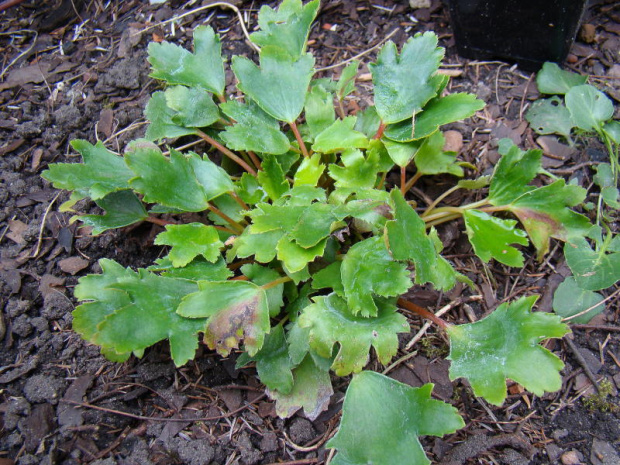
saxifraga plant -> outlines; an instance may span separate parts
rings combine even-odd
[[[501,157],[492,175],[461,181],[428,204],[411,200],[409,192],[420,177],[441,174],[463,177],[466,166],[445,150],[441,126],[473,115],[484,103],[468,93],[445,94],[448,77],[437,73],[444,53],[433,33],[417,34],[398,51],[394,42],[385,43],[371,67],[375,104],[355,115],[347,115],[343,101],[354,91],[358,62],[347,65],[336,80],[315,77],[314,58],[305,45],[320,3],[284,0],[277,11],[265,5],[259,10],[259,30],[250,37],[259,50],[259,66],[246,57],[234,56],[230,64],[238,82],[235,96],[227,95],[220,39],[210,26],[195,28],[193,53],[169,42],[150,44],[151,76],[164,82],[165,90],[154,92],[145,110],[149,125],[144,139],[131,142],[120,157],[99,143],[72,142],[85,160],[80,164],[54,164],[42,175],[57,187],[73,192],[66,211],[82,198],[90,198],[106,213],[76,216],[96,234],[147,220],[165,228],[154,240],[169,252],[146,269],[133,270],[106,259],[99,260],[103,273],[81,278],[74,294],[81,303],[74,312],[73,329],[111,360],[120,362],[167,338],[174,363],[179,366],[194,358],[200,340],[224,357],[238,351],[238,367],[252,362],[282,418],[301,410],[312,420],[326,408],[333,392],[330,371],[339,376],[354,375],[346,393],[340,430],[326,445],[338,450],[331,465],[429,463],[417,437],[450,433],[465,425],[454,407],[431,398],[432,384],[415,389],[376,372],[364,371],[373,348],[377,360],[386,365],[398,351],[398,334],[411,331],[402,309],[433,321],[450,339],[451,379],[467,378],[475,394],[498,406],[506,399],[506,377],[538,395],[561,388],[562,361],[538,344],[546,338],[560,338],[570,330],[556,315],[532,312],[535,295],[502,304],[483,320],[455,326],[401,297],[417,285],[428,284],[439,290],[449,290],[459,281],[471,283],[441,255],[442,245],[434,226],[462,218],[475,254],[485,263],[493,259],[512,267],[524,267],[523,247],[532,243],[540,260],[548,251],[550,239],[583,238],[591,226],[589,219],[571,210],[585,199],[586,190],[558,179],[543,178],[542,187],[530,184],[542,172],[540,150],[523,151],[505,140],[500,143]],[[173,141],[183,135],[203,139],[209,147],[206,153],[182,152],[168,145],[164,152],[152,141]],[[457,207],[442,205],[443,200],[458,189],[481,190],[483,200]],[[385,178],[395,167],[401,179],[395,187]]]

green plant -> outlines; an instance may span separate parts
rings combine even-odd
[[[223,356],[239,351],[238,366],[253,362],[281,417],[288,417],[301,408],[311,420],[326,408],[332,393],[330,370],[339,376],[354,375],[345,397],[341,428],[327,446],[339,450],[331,464],[393,463],[406,464],[428,463],[417,436],[446,434],[464,426],[454,407],[430,398],[432,385],[413,389],[378,373],[363,371],[373,350],[384,365],[398,352],[398,334],[409,332],[409,323],[398,307],[435,322],[450,337],[451,378],[467,378],[476,394],[498,405],[506,398],[506,378],[511,378],[537,394],[560,389],[562,361],[538,344],[546,338],[563,336],[569,329],[554,315],[532,312],[535,295],[501,305],[481,322],[454,326],[400,296],[426,282],[443,291],[452,288],[458,280],[473,284],[441,256],[442,246],[435,225],[462,218],[476,255],[486,262],[493,259],[510,266],[523,267],[522,248],[532,242],[540,259],[548,251],[551,237],[564,241],[583,237],[592,227],[588,219],[570,209],[585,200],[585,189],[548,177],[541,188],[530,184],[542,171],[540,150],[523,151],[505,140],[500,143],[501,158],[492,175],[461,181],[425,206],[407,198],[411,187],[423,176],[447,174],[462,178],[469,165],[457,161],[455,153],[445,152],[441,126],[473,115],[484,103],[466,93],[443,95],[449,78],[438,73],[443,53],[433,33],[415,35],[399,50],[389,41],[371,66],[375,104],[354,116],[346,113],[344,101],[354,91],[358,62],[346,66],[338,80],[314,77],[314,57],[305,49],[310,27],[319,7],[318,0],[303,5],[300,0],[285,0],[277,11],[264,5],[259,12],[260,31],[250,37],[260,49],[260,67],[244,56],[231,58],[240,99],[227,97],[219,38],[209,26],[195,29],[193,53],[168,42],[148,46],[153,77],[165,81],[166,90],[153,93],[145,112],[150,122],[145,139],[132,142],[121,157],[100,144],[73,141],[85,163],[51,165],[43,175],[57,187],[74,191],[63,209],[70,210],[82,198],[93,199],[105,214],[76,216],[96,234],[146,220],[164,227],[154,243],[167,246],[168,254],[146,269],[133,270],[106,259],[100,261],[102,273],[81,278],[74,294],[81,303],[74,312],[73,328],[84,338],[100,346],[108,359],[122,361],[167,338],[175,365],[182,365],[194,357],[201,333],[205,344]],[[206,153],[182,152],[171,147],[164,153],[152,140],[173,140],[184,135],[202,138],[211,149]],[[443,199],[460,188],[488,192],[481,201],[459,206],[442,205]],[[395,168],[401,181],[394,187],[386,176]]]
[[[558,134],[566,138],[572,146],[574,134],[580,137],[595,134],[604,143],[611,163],[601,163],[596,166],[596,174],[593,179],[599,190],[596,207],[596,223],[584,237],[577,236],[568,241],[564,247],[566,261],[573,274],[560,284],[554,296],[553,309],[559,314],[576,323],[586,323],[605,309],[604,297],[596,292],[613,286],[620,278],[620,237],[610,228],[618,219],[618,209],[620,205],[620,193],[618,189],[620,137],[620,121],[613,120],[614,108],[612,101],[603,93],[593,86],[586,83],[588,77],[562,70],[555,63],[546,63],[537,75],[536,82],[541,93],[554,95],[550,98],[538,100],[532,106],[525,117],[538,134]]]

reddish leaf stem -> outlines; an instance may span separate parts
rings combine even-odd
[[[224,146],[200,130],[196,130],[197,135],[211,145],[216,148],[225,155],[229,158],[234,161],[252,175],[255,176],[257,175],[256,171],[247,164],[244,160]]]
[[[245,229],[242,225],[235,221],[212,204],[208,204],[208,208],[211,212],[215,214],[231,225],[238,233],[242,233]]]
[[[420,172],[416,172],[414,176],[406,183],[405,188],[405,192],[409,191],[421,177],[422,175],[422,173]]]
[[[261,161],[256,155],[253,151],[249,151],[247,152],[255,167],[260,170],[261,168]]]
[[[292,280],[293,279],[287,276],[284,276],[261,286],[263,290],[267,290],[277,286],[281,284]]]
[[[399,298],[396,304],[431,321],[437,325],[442,329],[445,330],[448,328],[448,324],[443,320],[431,312],[427,310],[422,307],[417,305],[402,298]]]
[[[162,226],[164,227],[168,225],[177,224],[177,223],[170,221],[165,220],[160,218],[150,216],[145,218],[145,221]]]
[[[232,191],[228,193],[241,207],[242,209],[246,210],[250,210],[250,207],[234,192]]]
[[[401,193],[404,198],[406,191],[407,193],[406,186],[406,166],[402,166],[400,170],[400,177]]]
[[[291,122],[290,126],[294,134],[302,152],[303,156],[307,158],[309,157],[309,154],[306,146],[302,138],[297,126],[295,122]]]
[[[373,139],[377,139],[377,140],[382,138],[386,127],[386,124],[383,122],[381,122],[377,131],[373,138]]]

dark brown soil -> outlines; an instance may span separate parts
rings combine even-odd
[[[279,420],[251,370],[235,371],[233,358],[224,360],[202,347],[194,361],[176,370],[163,343],[124,364],[111,363],[71,331],[72,290],[80,276],[100,271],[96,261],[104,256],[134,267],[149,265],[160,251],[151,243],[158,227],[147,224],[90,237],[58,207],[68,198],[39,177],[49,162],[77,161],[68,143],[71,139],[101,140],[117,151],[144,132],[143,107],[158,84],[148,77],[145,46],[156,36],[187,46],[193,27],[209,22],[223,37],[224,54],[253,54],[244,41],[238,18],[227,9],[205,9],[173,22],[161,23],[210,2],[172,2],[151,6],[145,1],[64,0],[53,2],[26,1],[0,14],[0,300],[0,465],[61,464],[129,465],[168,464],[324,464],[328,455],[323,443],[334,433],[346,384],[335,380],[336,392],[329,410],[312,423],[301,415]],[[445,342],[433,330],[415,357],[395,368],[392,377],[415,386],[434,381],[436,396],[458,407],[468,426],[453,436],[423,441],[430,458],[439,463],[474,464],[620,463],[620,419],[616,397],[620,384],[620,343],[618,336],[619,300],[609,301],[607,312],[592,321],[604,330],[574,329],[573,349],[563,340],[548,345],[566,362],[562,391],[538,398],[512,385],[505,407],[491,407],[473,397],[464,383],[448,381]],[[325,0],[310,40],[319,66],[329,66],[369,49],[395,29],[392,39],[400,45],[415,32],[435,30],[447,50],[445,68],[454,74],[450,90],[475,92],[489,104],[475,118],[448,127],[464,136],[460,158],[476,165],[481,172],[489,171],[497,160],[497,139],[508,137],[528,149],[541,142],[523,120],[523,112],[538,95],[531,75],[507,63],[469,61],[457,56],[447,14],[437,0],[429,8],[412,10],[405,1]],[[492,263],[486,274],[462,237],[460,224],[441,229],[447,255],[481,288],[481,299],[455,307],[450,318],[461,323],[480,316],[503,300],[530,293],[542,294],[539,310],[550,311],[552,294],[567,272],[559,247],[541,264],[530,258],[522,273]],[[567,66],[597,77],[592,80],[619,102],[620,12],[612,0],[600,0],[590,5],[585,20],[596,31],[575,43]],[[587,162],[606,158],[597,141],[583,140],[575,151],[553,145],[544,166],[588,186],[593,174]],[[447,296],[421,289],[409,297],[433,309],[461,296],[462,288]],[[611,390],[611,400],[592,406],[593,387],[585,371]],[[254,28],[258,2],[234,1]],[[363,81],[351,109],[367,106],[369,82]],[[412,318],[413,334],[403,339],[403,348],[421,324]],[[366,63],[376,55],[373,51],[363,58]]]

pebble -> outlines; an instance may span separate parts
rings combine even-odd
[[[581,454],[577,451],[576,450],[573,450],[566,452],[562,455],[560,459],[562,464],[565,465],[581,465],[582,462],[580,458]]]
[[[620,463],[620,457],[611,443],[595,438],[592,445],[590,457],[590,460],[593,465],[616,465]]]

